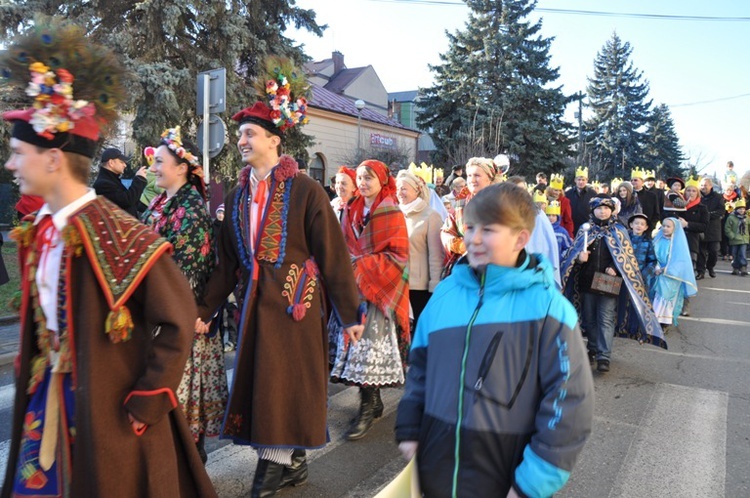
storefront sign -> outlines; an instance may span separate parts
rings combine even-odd
[[[396,139],[375,133],[370,133],[370,142],[371,146],[375,147],[392,149],[396,149],[397,145]]]

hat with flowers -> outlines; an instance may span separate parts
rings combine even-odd
[[[263,65],[264,70],[256,80],[255,88],[258,93],[259,101],[235,114],[232,118],[240,124],[249,123],[258,125],[273,134],[283,137],[287,130],[307,124],[307,97],[309,86],[304,72],[297,68],[289,58],[274,56],[270,56]]]
[[[31,99],[31,107],[4,112],[2,118],[13,123],[12,137],[43,148],[55,148],[93,158],[97,149],[102,129],[116,120],[118,114],[116,108],[124,95],[123,77],[124,70],[111,50],[88,40],[83,29],[59,18],[38,16],[32,28],[12,41],[0,57],[0,75],[5,83],[25,89],[25,95]]]

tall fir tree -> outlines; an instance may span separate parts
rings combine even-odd
[[[565,107],[569,100],[554,83],[559,78],[558,69],[550,67],[549,51],[552,39],[540,37],[541,21],[532,24],[526,19],[537,3],[531,0],[465,0],[471,11],[464,30],[451,34],[447,33],[450,45],[448,51],[441,55],[442,64],[430,67],[435,75],[435,85],[421,90],[420,107],[417,122],[424,129],[428,129],[438,149],[434,160],[439,164],[462,164],[471,156],[493,157],[502,151],[512,157],[511,173],[530,175],[540,171],[552,172],[560,170],[571,142],[567,134],[569,127],[562,119]]]
[[[641,72],[634,67],[630,59],[632,48],[628,42],[623,42],[615,32],[595,58],[594,67],[594,76],[588,79],[587,93],[590,107],[593,111],[593,116],[585,122],[586,132],[586,148],[585,161],[593,173],[603,178],[628,177],[632,168],[641,166],[645,158],[645,132],[649,121],[651,102],[648,98],[649,84],[644,80]]]
[[[684,176],[684,170],[681,165],[685,159],[677,136],[669,107],[665,104],[659,104],[654,110],[650,117],[646,133],[645,156],[644,164],[650,169],[655,170],[660,178],[676,177]]]
[[[232,114],[256,100],[252,81],[261,68],[262,59],[268,54],[289,56],[300,64],[307,60],[301,48],[282,34],[290,24],[321,36],[323,28],[316,23],[314,11],[295,7],[295,0],[236,0],[214,1],[192,0],[153,0],[140,2],[129,0],[88,1],[84,0],[16,0],[0,8],[0,36],[6,40],[29,26],[35,14],[58,15],[84,27],[93,39],[112,48],[121,55],[134,78],[129,86],[132,136],[139,148],[156,143],[165,128],[181,124],[187,136],[193,135],[200,116],[195,115],[195,94],[197,73],[223,67],[227,69],[227,112],[221,116],[228,128],[227,143],[222,153],[212,161],[212,169],[220,171],[225,176],[234,176],[241,166],[239,154],[232,145],[235,127],[229,118]],[[296,130],[285,142],[285,152],[304,156],[309,137]]]

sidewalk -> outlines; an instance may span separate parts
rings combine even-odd
[[[0,324],[0,367],[1,367],[13,362],[19,348],[19,342],[20,326],[18,320],[13,323],[4,323]]]

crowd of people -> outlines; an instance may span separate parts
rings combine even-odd
[[[259,100],[232,116],[239,128],[237,146],[245,167],[212,221],[198,149],[176,127],[165,130],[144,153],[147,164],[127,188],[119,181],[127,159],[118,149],[105,149],[93,189],[88,177],[103,127],[118,118],[113,106],[122,95],[120,65],[73,26],[57,23],[16,40],[10,53],[25,53],[24,60],[5,57],[12,78],[34,101],[32,106],[3,114],[12,125],[8,169],[19,183],[23,219],[13,233],[22,260],[21,345],[16,367],[16,395],[8,463],[2,496],[216,496],[205,469],[205,439],[219,435],[258,450],[251,497],[267,497],[308,480],[307,451],[327,444],[327,383],[336,382],[358,387],[361,403],[345,437],[352,442],[365,437],[384,409],[380,389],[406,385],[397,415],[396,438],[405,457],[416,458],[426,496],[550,496],[563,487],[591,430],[593,415],[593,364],[600,373],[609,371],[615,334],[666,347],[665,336],[689,310],[689,301],[706,272],[713,278],[724,234],[735,275],[747,276],[745,193],[730,183],[719,196],[708,179],[669,179],[661,191],[652,173],[635,169],[629,181],[613,181],[610,193],[588,185],[588,169],[577,168],[574,187],[564,190],[564,176],[539,174],[529,189],[523,177],[510,176],[508,156],[470,158],[434,185],[410,170],[394,172],[375,158],[337,171],[333,199],[282,150],[288,130],[307,123],[304,78],[287,59],[274,58],[260,85]],[[57,39],[77,44],[79,53],[52,62],[44,58]],[[236,349],[233,380],[228,386],[223,351]],[[109,70],[107,82],[84,77],[92,70]],[[236,332],[223,343],[225,327]]]

